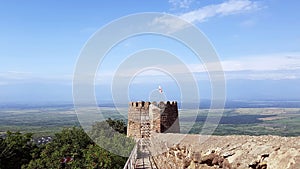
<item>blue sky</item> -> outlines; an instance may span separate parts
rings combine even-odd
[[[208,38],[214,46],[220,58],[227,81],[227,93],[228,99],[265,100],[300,100],[300,45],[300,15],[299,10],[300,2],[295,0],[287,2],[276,0],[251,1],[247,0],[209,1],[184,0],[146,1],[147,0],[101,1],[16,1],[11,0],[0,3],[0,97],[0,102],[56,102],[72,100],[72,79],[75,65],[81,49],[95,31],[114,20],[127,15],[142,12],[162,12],[176,15],[196,25]],[[109,82],[120,58],[137,50],[145,48],[161,48],[171,51],[180,57],[189,67],[198,79],[200,86],[200,92],[203,98],[209,98],[209,83],[207,83],[207,76],[200,63],[194,61],[192,54],[175,42],[167,39],[148,35],[143,37],[135,37],[121,43],[106,57],[97,77],[97,82],[100,100],[110,100],[110,87]],[[148,92],[140,93],[146,90],[151,91],[159,83],[164,85],[170,98],[178,99],[178,94],[174,94],[178,89],[166,75],[146,72],[135,79],[132,84],[139,95],[133,95],[131,99],[139,99],[147,97]],[[155,84],[151,78],[157,79]],[[135,93],[132,88],[131,93]]]

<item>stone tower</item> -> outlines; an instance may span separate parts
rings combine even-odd
[[[163,133],[180,133],[178,114],[178,109],[177,102],[159,102],[161,103],[151,102],[153,103],[147,102],[142,101],[140,102],[130,102],[129,105],[128,116],[128,120],[127,135],[137,138],[149,137],[152,132]]]

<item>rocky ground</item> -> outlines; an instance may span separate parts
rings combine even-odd
[[[172,134],[156,134],[152,136],[151,141],[150,152],[152,153],[152,157],[158,167],[163,169],[172,168],[188,168],[186,169],[203,168],[211,169],[213,168],[236,169],[296,169],[300,168],[300,137],[290,137],[268,136],[204,136],[194,135]]]

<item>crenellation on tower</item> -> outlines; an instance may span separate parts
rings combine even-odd
[[[127,135],[137,138],[148,137],[152,133],[150,132],[162,133],[166,132],[171,133],[180,133],[178,114],[178,109],[176,101],[158,102],[160,103],[154,102],[149,102],[139,101],[137,102],[129,102]]]

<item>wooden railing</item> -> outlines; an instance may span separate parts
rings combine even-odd
[[[131,152],[130,156],[129,156],[127,161],[123,169],[133,169],[135,168],[135,164],[137,159],[137,154],[139,142],[138,140],[136,144],[134,147]]]

